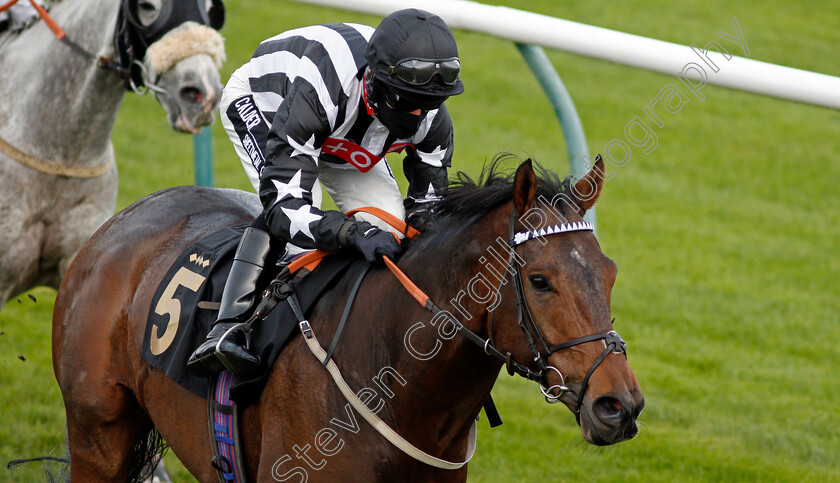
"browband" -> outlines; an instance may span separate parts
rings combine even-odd
[[[582,221],[578,222],[572,222],[549,226],[536,230],[516,233],[511,241],[509,242],[510,246],[517,246],[531,239],[549,235],[563,233],[579,231],[594,231],[593,225],[587,221]]]

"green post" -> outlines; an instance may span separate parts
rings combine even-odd
[[[212,187],[214,183],[213,178],[213,160],[212,137],[212,130],[208,127],[204,127],[201,132],[193,137],[195,169],[195,185]]]
[[[565,86],[542,48],[536,45],[516,43],[517,47],[547,95],[553,107],[561,125],[571,166],[572,175],[579,179],[591,168],[587,161],[588,155],[588,149],[583,128],[574,104]],[[597,234],[596,215],[594,207],[586,213],[585,219],[595,225]]]

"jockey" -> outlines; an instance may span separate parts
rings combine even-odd
[[[375,30],[368,26],[340,23],[294,29],[263,41],[250,61],[234,72],[224,90],[220,105],[222,122],[263,205],[263,213],[244,231],[223,293],[218,318],[205,341],[191,356],[187,366],[195,375],[209,375],[225,367],[235,373],[246,373],[258,367],[260,359],[247,351],[241,323],[255,302],[257,283],[265,263],[273,263],[288,244],[307,249],[335,250],[349,246],[359,251],[371,264],[383,255],[393,258],[400,254],[400,244],[384,222],[359,214],[352,220],[342,213],[362,206],[375,206],[401,218],[418,214],[447,184],[453,149],[453,127],[443,101],[463,92],[456,41],[442,18],[420,9],[405,9],[386,16]],[[403,170],[410,185],[404,201],[384,154],[405,151]],[[322,184],[341,211],[320,210]]]

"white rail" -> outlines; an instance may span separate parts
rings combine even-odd
[[[301,2],[380,15],[386,15],[401,8],[416,7],[439,14],[452,28],[476,31],[526,44],[534,44],[672,75],[681,75],[688,80],[699,90],[707,83],[840,110],[840,78],[823,74],[752,60],[744,57],[749,55],[749,28],[739,38],[740,28],[734,19],[732,24],[719,26],[720,32],[710,33],[708,38],[695,40],[699,49],[703,49],[710,40],[718,41],[730,54],[744,54],[727,59],[716,51],[709,51],[706,61],[690,47],[501,6],[491,6],[465,0],[294,0]]]

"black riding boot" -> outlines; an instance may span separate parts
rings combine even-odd
[[[229,276],[223,290],[218,317],[207,337],[205,342],[196,349],[187,362],[187,367],[194,375],[206,377],[218,372],[225,368],[236,374],[246,374],[259,367],[260,359],[245,348],[246,339],[242,324],[245,315],[254,305],[257,291],[256,286],[271,248],[271,238],[269,234],[252,226],[245,230],[236,252]]]

